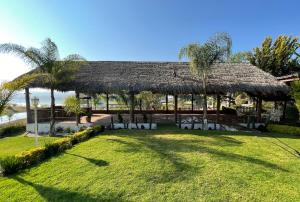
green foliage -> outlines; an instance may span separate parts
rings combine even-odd
[[[51,118],[50,129],[52,136],[55,132],[54,124],[55,122],[55,106],[54,89],[61,85],[65,82],[72,80],[75,72],[76,72],[80,65],[84,64],[85,59],[77,54],[72,54],[62,59],[60,58],[59,53],[57,46],[51,39],[47,38],[42,43],[42,47],[38,49],[33,47],[26,48],[20,45],[11,43],[0,44],[0,53],[9,53],[14,54],[22,59],[27,63],[31,65],[35,68],[35,73],[44,80],[47,85],[47,87],[51,89]],[[1,103],[0,105],[0,111],[1,109]]]
[[[267,37],[263,42],[261,46],[254,49],[249,58],[251,64],[255,65],[265,71],[270,73],[275,76],[280,76],[288,74],[296,70],[300,71],[299,70],[300,66],[299,61],[299,55],[296,51],[300,46],[298,38],[289,36],[280,35],[273,43],[272,37]]]
[[[33,165],[39,163],[45,159],[49,158],[66,150],[71,148],[75,144],[82,142],[104,131],[104,126],[95,126],[85,130],[55,141],[54,142],[45,144],[45,146],[40,147],[23,152],[14,156],[10,156],[6,157],[0,161],[0,174],[5,175],[12,174],[20,170]]]
[[[299,119],[299,112],[297,108],[293,103],[292,105],[288,105],[286,109],[286,119],[289,121],[297,122]]]
[[[17,134],[23,132],[25,132],[26,127],[24,123],[22,122],[18,122],[14,123],[8,124],[4,126],[1,126],[0,131],[0,138],[6,137]]]
[[[69,114],[74,114],[79,115],[84,112],[81,107],[80,105],[80,101],[74,96],[69,96],[65,98],[64,103],[64,110]]]
[[[291,88],[291,94],[295,101],[295,103],[298,109],[299,112],[300,110],[300,81],[294,81],[293,83],[292,81]]]
[[[236,106],[241,106],[243,104],[247,104],[250,98],[246,93],[241,93],[235,98],[235,102]]]
[[[162,104],[161,103],[161,96],[160,94],[156,94],[149,91],[142,91],[135,97],[138,99],[142,100],[142,108],[146,110],[149,110],[153,108],[156,109],[160,108]]]
[[[234,63],[249,63],[249,59],[251,54],[250,52],[238,52],[238,53],[230,55],[229,62]]]
[[[37,75],[31,75],[27,76],[24,76],[11,82],[5,82],[0,84],[0,115],[4,114],[3,113],[7,108],[9,103],[13,97],[14,94],[19,90],[27,86],[36,76]]]
[[[267,129],[268,131],[276,133],[288,134],[295,135],[300,135],[300,127],[291,126],[285,125],[272,124],[268,124]]]

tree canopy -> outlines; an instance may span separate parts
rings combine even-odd
[[[300,69],[299,53],[297,52],[300,46],[299,40],[296,37],[280,35],[274,42],[271,36],[264,39],[261,46],[254,49],[249,56],[250,63],[275,76],[280,76],[289,74],[295,71],[299,71]]]

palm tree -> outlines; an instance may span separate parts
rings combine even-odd
[[[207,42],[202,45],[197,43],[188,44],[188,45],[180,49],[179,55],[179,59],[186,58],[189,60],[189,67],[192,74],[195,78],[193,81],[201,82],[202,83],[203,103],[203,119],[204,129],[207,130],[207,84],[208,74],[213,64],[218,61],[222,62],[228,60],[231,53],[231,48],[232,42],[230,36],[226,33],[217,33],[214,37],[210,38]]]
[[[51,94],[51,110],[50,133],[51,135],[55,135],[55,105],[54,90],[62,83],[68,81],[72,79],[75,72],[84,59],[84,58],[77,54],[72,54],[62,59],[60,58],[59,53],[57,46],[51,39],[47,38],[42,43],[42,47],[38,49],[33,47],[27,48],[17,44],[8,43],[4,44],[0,44],[0,52],[5,53],[11,53],[23,59],[26,63],[30,64],[34,69],[35,67],[35,72],[39,74],[47,83],[47,87],[50,88]]]

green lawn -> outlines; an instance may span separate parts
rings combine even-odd
[[[222,132],[208,132],[164,129],[155,131],[141,131],[131,130],[107,131],[103,134],[78,145],[62,154],[16,175],[5,178],[0,178],[0,201],[300,201],[300,159],[294,156],[292,149],[287,147],[285,143],[294,148],[300,149],[300,138],[293,136],[276,135],[276,139],[267,135],[258,136],[249,134]]]
[[[14,136],[2,138],[0,140],[0,158],[2,158],[10,155],[14,155],[22,152],[26,150],[31,149],[35,147],[35,138],[29,137],[27,137],[22,134],[19,134]],[[39,140],[39,144],[40,146],[44,145],[44,144],[55,140],[58,137],[40,137]]]

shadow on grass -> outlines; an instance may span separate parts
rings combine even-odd
[[[107,193],[107,194],[103,196],[91,195],[84,193],[77,192],[60,189],[56,188],[33,183],[17,176],[14,176],[13,179],[26,186],[30,186],[36,190],[45,200],[46,201],[89,201],[93,202],[100,201],[124,201],[121,199],[122,195],[121,194],[117,194]]]
[[[219,146],[223,144],[218,143],[218,141],[222,141],[226,143],[233,144],[241,144],[241,142],[230,137],[222,136],[218,136],[216,141],[210,142],[206,142],[202,140],[174,139],[161,137],[149,136],[134,135],[130,137],[138,141],[133,143],[118,139],[108,139],[108,141],[113,141],[125,145],[124,149],[117,151],[124,152],[139,152],[143,150],[148,149],[155,152],[162,160],[170,162],[174,166],[174,171],[171,175],[170,180],[183,179],[183,176],[187,177],[195,172],[201,168],[199,166],[195,167],[186,162],[184,158],[181,158],[176,154],[182,152],[189,153],[189,152],[193,153],[196,152],[200,154],[202,153],[211,155],[216,158],[219,158],[223,160],[243,163],[244,162],[257,165],[262,166],[269,169],[273,169],[285,172],[289,171],[273,163],[259,159],[249,156],[245,156],[216,149],[203,145],[206,144],[211,144]],[[166,177],[167,173],[161,173],[161,179],[169,179],[169,177]],[[124,137],[122,134],[118,137]]]
[[[71,153],[66,152],[64,153],[70,155],[84,159],[95,165],[100,167],[101,166],[108,166],[109,164],[109,162],[102,160],[95,159],[86,157]]]

